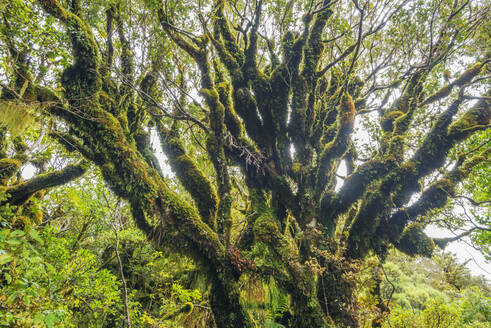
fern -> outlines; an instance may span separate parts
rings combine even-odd
[[[283,315],[288,309],[288,299],[287,295],[281,292],[272,280],[269,285],[269,291],[270,301],[269,312],[267,316],[273,321],[276,319],[282,319]]]

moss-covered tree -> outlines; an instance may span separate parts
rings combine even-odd
[[[408,254],[431,255],[436,242],[423,233],[427,221],[419,219],[446,205],[458,186],[479,165],[489,160],[489,139],[464,152],[461,147],[472,136],[488,129],[491,117],[489,83],[489,4],[471,1],[236,1],[232,0],[174,1],[122,1],[40,0],[21,6],[17,0],[2,5],[2,38],[8,59],[1,99],[41,107],[43,115],[56,118],[53,136],[70,151],[76,152],[100,168],[103,177],[115,194],[129,203],[136,224],[156,247],[170,248],[197,261],[211,288],[210,301],[217,327],[253,327],[251,320],[241,301],[240,277],[253,275],[274,283],[290,297],[288,327],[358,326],[353,276],[366,255],[375,254],[383,261],[391,245]],[[57,60],[56,50],[46,65],[47,49],[40,38],[27,40],[19,7],[26,16],[42,13],[42,30],[70,54],[66,60]],[[160,164],[151,147],[151,134],[156,133],[170,166],[180,183],[181,192],[166,183]],[[21,203],[40,188],[49,187],[49,177],[7,188],[11,203]],[[82,174],[83,164],[57,173],[56,182],[66,175]],[[1,159],[3,165],[19,167],[16,159]],[[15,171],[2,170],[2,179],[8,179]],[[340,177],[340,166],[345,166],[346,176]]]

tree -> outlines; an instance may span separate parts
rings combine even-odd
[[[51,135],[69,151],[96,165],[114,194],[128,202],[136,224],[157,249],[169,248],[195,260],[211,287],[210,302],[217,327],[252,327],[251,319],[240,301],[240,277],[255,276],[274,283],[289,297],[290,327],[358,326],[354,285],[357,271],[366,255],[376,254],[382,263],[391,245],[408,254],[430,256],[436,243],[444,247],[448,240],[433,240],[424,234],[425,218],[444,206],[476,166],[489,162],[489,139],[464,152],[468,138],[488,129],[491,118],[489,80],[489,4],[470,1],[264,1],[133,1],[87,2],[83,1],[42,0],[2,4],[7,83],[2,83],[2,104],[19,103],[42,108],[41,115],[53,118]],[[6,191],[8,203],[23,205],[36,191],[65,182],[48,183],[40,176],[26,182],[28,192],[18,196],[19,184]],[[170,166],[180,185],[170,186],[151,147],[151,133],[156,133]],[[83,173],[84,162],[64,178],[70,179]],[[13,166],[11,159],[3,158],[2,165]],[[341,165],[346,167],[346,176],[339,177]],[[16,168],[3,178],[8,183]],[[366,140],[356,140],[362,132]]]

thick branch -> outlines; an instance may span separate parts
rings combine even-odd
[[[445,206],[449,197],[453,196],[455,187],[458,183],[462,181],[471,173],[473,168],[488,159],[490,149],[482,154],[477,155],[465,162],[462,166],[458,165],[451,171],[446,174],[440,179],[425,190],[423,192],[418,200],[410,206],[404,209],[399,210],[390,216],[390,218],[380,226],[375,234],[378,238],[386,240],[392,243],[397,243],[404,228],[410,222],[414,222],[418,217],[423,216],[433,210],[441,208]]]
[[[481,71],[484,65],[481,63],[477,63],[468,69],[456,79],[449,84],[440,89],[436,92],[427,98],[423,101],[422,105],[427,105],[444,98],[450,95],[451,91],[457,86],[461,87],[472,81],[472,79],[478,75]]]
[[[353,204],[363,196],[369,184],[378,179],[382,176],[390,172],[396,165],[390,158],[383,160],[377,158],[366,162],[358,167],[351,175],[347,177],[343,185],[337,194],[330,193],[326,193],[321,202],[321,211],[320,222],[326,224],[337,218],[339,214],[346,212],[350,207]]]
[[[334,140],[327,144],[320,155],[318,170],[316,179],[318,192],[322,192],[329,180],[334,174],[332,171],[334,161],[339,160],[349,148],[349,141],[353,128],[355,112],[355,107],[352,99],[349,94],[344,94],[341,101],[338,112],[337,125],[338,123],[337,130]]]
[[[211,183],[193,161],[186,153],[184,148],[177,135],[174,135],[163,126],[160,122],[157,127],[159,136],[163,150],[168,157],[170,165],[184,187],[190,194],[196,203],[199,212],[204,222],[208,224],[212,229],[216,229],[216,213],[218,206],[218,199],[215,189]]]
[[[88,163],[84,161],[77,164],[71,164],[62,170],[41,174],[27,181],[8,188],[5,192],[9,195],[8,202],[13,205],[20,205],[29,199],[32,195],[41,190],[62,185],[83,175],[86,171],[88,167]]]

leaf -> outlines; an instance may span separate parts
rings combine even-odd
[[[30,260],[32,264],[42,263],[40,262],[42,262],[42,258],[38,256],[34,256],[33,258],[32,256]]]
[[[10,304],[14,302],[17,297],[19,293],[20,292],[15,292],[9,296],[5,302],[6,304]]]
[[[31,297],[27,295],[25,295],[24,298],[24,302],[26,307],[29,307],[31,299]]]
[[[22,244],[22,240],[18,239],[10,239],[6,241],[6,243],[12,246],[17,246],[21,244]]]
[[[14,259],[10,254],[3,254],[1,255],[0,256],[0,265],[4,265],[10,262]]]
[[[23,237],[25,234],[25,232],[21,230],[17,230],[13,231],[10,235],[10,238],[14,238]]]
[[[42,245],[44,245],[44,241],[40,238],[39,233],[35,230],[31,230],[33,229],[29,230],[29,233],[28,233],[31,238],[36,241]]]
[[[286,327],[281,324],[275,322],[269,319],[268,320],[267,318],[265,327],[268,328],[283,328]]]
[[[1,230],[0,231],[0,241],[4,241],[7,237],[10,231],[9,229],[3,229]]]
[[[4,277],[8,285],[9,284],[12,282],[12,276],[8,273],[4,273]]]
[[[50,263],[46,263],[46,269],[48,273],[51,273],[56,272],[56,268],[51,264]]]

